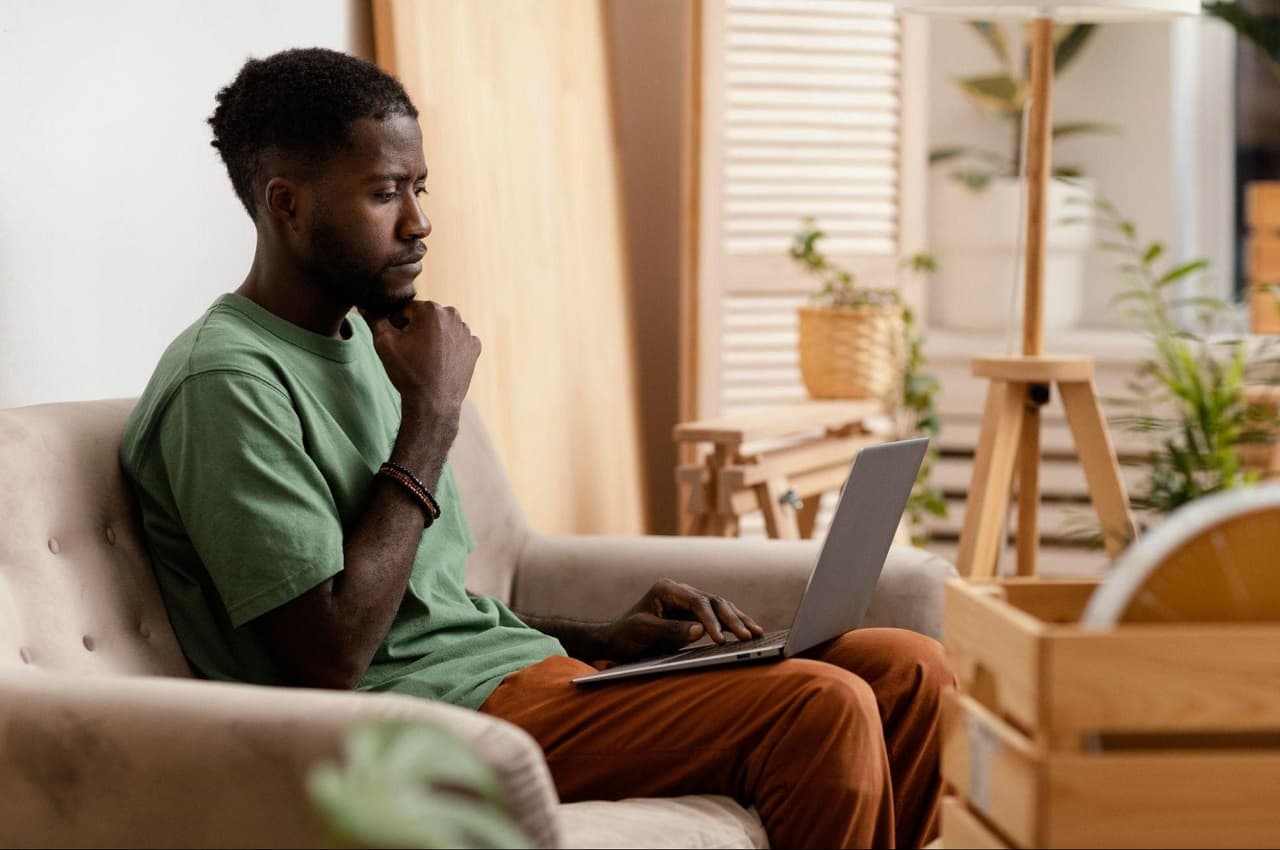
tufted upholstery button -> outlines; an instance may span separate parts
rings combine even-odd
[[[145,639],[150,637],[151,633],[149,626],[145,623],[140,623],[138,629],[140,635]]]
[[[29,664],[32,662],[32,656],[30,650],[26,648],[21,648],[19,654],[21,659],[24,663]]]
[[[114,546],[116,542],[116,534],[113,528],[108,526],[105,533],[108,544]]]
[[[95,647],[95,643],[92,637],[86,635],[83,639],[83,644],[88,651],[93,651]]]
[[[56,538],[50,538],[48,542],[48,548],[52,553],[57,554],[60,552],[60,546]]]

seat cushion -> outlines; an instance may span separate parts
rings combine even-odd
[[[563,846],[568,848],[769,848],[764,827],[753,809],[748,811],[726,796],[698,795],[672,798],[635,798],[612,802],[592,801],[560,805],[559,812]]]

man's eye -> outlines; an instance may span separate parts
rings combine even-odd
[[[415,194],[419,196],[429,195],[429,192],[423,187],[417,187],[415,190]]]
[[[395,200],[398,195],[399,194],[393,191],[391,192],[384,192],[376,193],[375,196],[379,201],[388,202]]]

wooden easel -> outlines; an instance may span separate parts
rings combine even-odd
[[[994,576],[1015,469],[1018,473],[1017,573],[1028,577],[1037,573],[1040,437],[1040,410],[1048,401],[1052,385],[1058,385],[1094,507],[1100,519],[1108,552],[1114,557],[1134,536],[1134,526],[1115,454],[1093,384],[1094,360],[1085,356],[1049,357],[1043,355],[1043,273],[1045,257],[1045,203],[1050,173],[1050,143],[1049,124],[1053,49],[1051,20],[1041,18],[1032,23],[1032,91],[1027,162],[1028,202],[1023,343],[1021,356],[977,358],[972,363],[973,375],[990,380],[957,558],[958,572],[974,579]]]

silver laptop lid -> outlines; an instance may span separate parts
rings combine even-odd
[[[839,499],[817,561],[793,622],[783,654],[789,657],[862,625],[929,441],[926,437],[867,446],[858,452]]]

